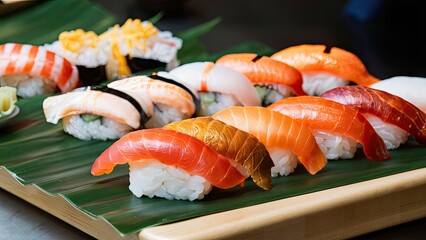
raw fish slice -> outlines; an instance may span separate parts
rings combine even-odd
[[[229,94],[236,97],[237,100],[244,106],[260,106],[260,100],[249,79],[239,72],[228,67],[217,65],[211,62],[195,62],[182,65],[170,71],[170,74],[176,76],[181,81],[191,86],[199,92],[216,92]]]
[[[387,92],[400,97],[411,103],[424,112],[426,112],[426,99],[425,95],[426,85],[426,78],[418,77],[401,76],[397,76],[387,79],[385,79],[379,82],[373,84],[369,86],[369,87]]]
[[[327,163],[327,159],[317,144],[311,130],[300,122],[289,117],[269,109],[262,107],[250,106],[246,107],[234,106],[223,110],[213,115],[213,118],[220,120],[241,130],[248,132],[258,138],[267,148],[271,155],[274,153],[270,149],[278,148],[284,150],[289,150],[295,154],[310,174],[314,174],[321,170]]]
[[[426,144],[426,113],[422,111],[412,104],[405,100],[395,95],[383,91],[361,86],[347,86],[333,89],[322,94],[321,97],[345,104],[356,109],[363,114],[371,114],[377,116],[383,121],[394,125],[404,130],[413,136],[420,144]]]
[[[34,77],[39,77],[52,80],[61,91],[62,92],[67,92],[81,85],[78,74],[78,70],[76,66],[58,55],[41,47],[27,44],[8,43],[6,44],[0,45],[0,76],[5,75],[20,75],[22,74]]]
[[[312,130],[328,131],[342,135],[354,139],[361,144],[368,159],[375,160],[385,160],[391,157],[382,139],[363,115],[356,110],[350,107],[340,103],[320,97],[308,96],[301,96],[284,99],[273,104],[267,108],[289,116],[302,122]]]
[[[203,142],[194,137],[176,131],[157,128],[155,129],[147,129],[130,132],[115,142],[98,157],[93,164],[91,171],[92,175],[97,176],[111,173],[117,164],[124,164],[137,161],[149,161],[153,159],[159,161],[163,164],[177,167],[191,174],[203,177],[216,187],[224,189],[231,188],[237,185],[243,185],[244,181],[247,177],[243,171],[241,171],[232,165],[233,160],[229,158],[219,154]]]
[[[294,46],[282,50],[272,55],[271,58],[285,63],[299,70],[304,76],[304,82],[305,80],[305,74],[311,75],[312,74],[317,75],[324,73],[326,73],[344,80],[353,82],[359,85],[368,86],[379,81],[380,80],[370,74],[369,74],[363,62],[354,54],[341,48],[333,47],[330,49],[323,45],[313,45],[306,44],[302,45]],[[305,83],[304,86],[305,92],[309,93],[305,88]],[[338,83],[341,87],[343,83]],[[318,95],[322,93],[321,91]]]
[[[235,54],[230,54],[220,57],[216,62],[216,64],[227,66],[244,74],[254,84],[279,84],[286,85],[292,88],[297,95],[306,95],[302,88],[302,75],[298,70],[291,66],[279,61],[277,61],[266,56],[260,56],[256,54],[248,53],[237,53]]]
[[[270,190],[272,186],[271,169],[274,165],[265,146],[256,138],[248,133],[240,130],[232,126],[210,117],[200,117],[183,120],[178,122],[171,123],[163,127],[165,129],[175,130],[192,136],[204,142],[220,154],[233,159],[244,167],[252,178],[254,182],[264,190]]]

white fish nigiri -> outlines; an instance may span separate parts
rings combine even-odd
[[[190,85],[200,93],[201,101],[201,110],[199,115],[206,116],[212,115],[218,111],[230,106],[238,105],[241,106],[260,106],[261,102],[259,97],[250,80],[240,72],[225,66],[217,65],[212,62],[194,62],[192,63],[185,64],[170,71],[169,73],[177,78],[181,82]]]
[[[426,112],[426,98],[425,94],[426,88],[426,78],[419,77],[403,76],[394,76],[396,77],[389,78],[373,84],[369,86],[369,87],[387,92],[400,97],[411,103],[424,112]]]

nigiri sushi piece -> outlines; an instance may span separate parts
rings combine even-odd
[[[160,67],[162,70],[169,71],[180,64],[177,55],[178,51],[182,46],[182,40],[176,37],[169,31],[161,31],[150,22],[137,19],[129,19],[121,26],[117,24],[99,36],[101,44],[107,44],[111,52],[107,67],[107,71],[109,79],[121,78],[129,76],[134,73],[144,70],[152,69]]]
[[[17,88],[17,95],[21,97],[29,97],[49,93],[54,93],[58,87],[62,93],[71,91],[81,85],[78,74],[78,70],[76,66],[53,52],[49,51],[42,47],[27,44],[9,43],[0,45],[0,85],[5,85]]]
[[[270,58],[266,56],[262,56],[251,53],[236,53],[225,55],[216,60],[216,64],[226,66],[236,70],[244,74],[253,84],[261,99],[263,106],[267,106],[274,102],[291,96],[300,95],[306,95],[302,88],[302,75],[298,70],[282,62]]]
[[[156,128],[135,131],[127,134],[115,142],[98,157],[93,164],[91,170],[92,175],[97,176],[111,173],[117,164],[129,164],[130,168],[129,175],[130,184],[129,189],[137,197],[147,196],[151,198],[155,196],[170,199],[190,200],[201,199],[214,187],[225,189],[233,188],[238,185],[243,185],[245,180],[248,176],[244,168],[231,159],[216,152],[201,140],[186,134],[171,130]]]
[[[110,53],[109,48],[105,41],[101,42],[97,34],[92,31],[84,31],[82,28],[70,31],[65,31],[59,34],[58,39],[54,43],[42,45],[47,49],[70,61],[71,63],[75,64],[78,69],[79,77],[84,86],[97,85],[107,80],[106,66],[110,57]]]
[[[138,129],[145,120],[149,108],[152,108],[152,104],[146,98],[128,94],[118,90],[104,86],[91,86],[79,88],[64,94],[47,97],[43,102],[43,109],[46,121],[53,124],[57,124],[62,119],[62,123],[64,131],[73,136],[82,140],[88,140],[97,139],[101,140],[116,139],[135,129]]]
[[[249,79],[243,74],[231,68],[215,64],[212,62],[194,62],[192,63],[184,64],[170,71],[169,73],[175,76],[179,82],[185,83],[191,86],[198,91],[201,101],[201,106],[199,116],[210,116],[215,113],[230,106],[260,106],[261,104],[260,98]]]
[[[286,48],[272,55],[271,58],[285,63],[295,68],[301,72],[303,76],[303,90],[309,95],[313,95],[317,96],[326,91],[333,88],[347,85],[351,82],[364,86],[368,86],[379,81],[376,77],[372,76],[367,70],[363,62],[354,54],[346,50],[336,47],[328,47],[324,45],[307,44],[303,44]]]
[[[407,101],[395,95],[383,91],[361,86],[348,86],[332,89],[322,94],[321,97],[345,104],[356,109],[363,114],[369,121],[376,131],[383,139],[388,149],[395,149],[405,142],[410,134],[421,144],[426,144],[426,113]]]
[[[426,99],[425,95],[426,85],[426,78],[421,77],[403,76],[396,76],[391,78],[382,80],[382,81],[373,84],[369,86],[369,87],[387,92],[394,95],[398,96],[404,99],[423,111],[426,112]]]
[[[255,183],[264,190],[269,190],[272,188],[271,169],[274,164],[265,146],[254,136],[244,131],[242,131],[232,126],[210,117],[197,117],[171,123],[162,128],[173,130],[184,133],[197,138],[205,143],[220,154],[230,158],[244,167]]]
[[[357,142],[363,146],[364,152],[367,158],[373,160],[385,160],[391,158],[384,142],[364,116],[356,110],[346,105],[334,101],[319,97],[313,96],[299,96],[281,100],[276,102],[267,108],[291,117],[300,121],[311,129],[315,137],[318,144],[328,159],[345,159],[352,158],[357,149]]]
[[[222,121],[239,129],[247,132],[258,138],[266,147],[274,163],[274,166],[271,170],[272,177],[288,175],[294,171],[300,161],[310,174],[315,174],[326,166],[327,160],[324,154],[319,147],[310,129],[300,122],[290,117],[269,109],[263,107],[253,106],[241,107],[243,106],[233,106],[218,112],[212,116],[215,119]]]
[[[144,128],[150,128],[161,127],[171,122],[178,121],[194,116],[196,112],[197,102],[198,100],[189,89],[185,89],[183,85],[172,84],[173,79],[168,79],[167,83],[164,76],[162,80],[153,79],[158,77],[158,75],[149,76],[141,75],[126,78],[115,81],[108,84],[108,87],[128,93],[132,93],[133,96],[138,96],[147,100],[152,103],[153,107],[148,108],[147,114],[148,120],[143,125]]]

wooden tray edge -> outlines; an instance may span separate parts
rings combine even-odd
[[[291,239],[344,239],[421,218],[426,216],[426,168],[415,170],[362,182],[267,203],[210,215],[170,224],[147,228],[140,232],[139,239],[229,239],[279,239],[285,236]]]
[[[59,195],[51,195],[34,185],[24,185],[14,178],[12,174],[3,167],[0,167],[0,187],[9,192],[19,197],[33,205],[43,210],[88,234],[98,239],[137,239],[137,235],[123,236],[106,221],[102,218],[95,218],[80,210],[74,206],[64,198]]]

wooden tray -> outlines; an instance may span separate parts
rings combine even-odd
[[[288,238],[319,239],[344,239],[421,218],[426,216],[426,168],[419,169],[393,175],[298,196],[238,209],[159,226],[145,228],[139,234],[123,237],[114,228],[101,218],[96,218],[80,211],[60,196],[54,196],[33,185],[25,186],[15,179],[11,173],[4,168],[0,168],[0,187],[76,227],[98,239],[233,239],[237,238],[254,239],[282,238],[284,232]]]

